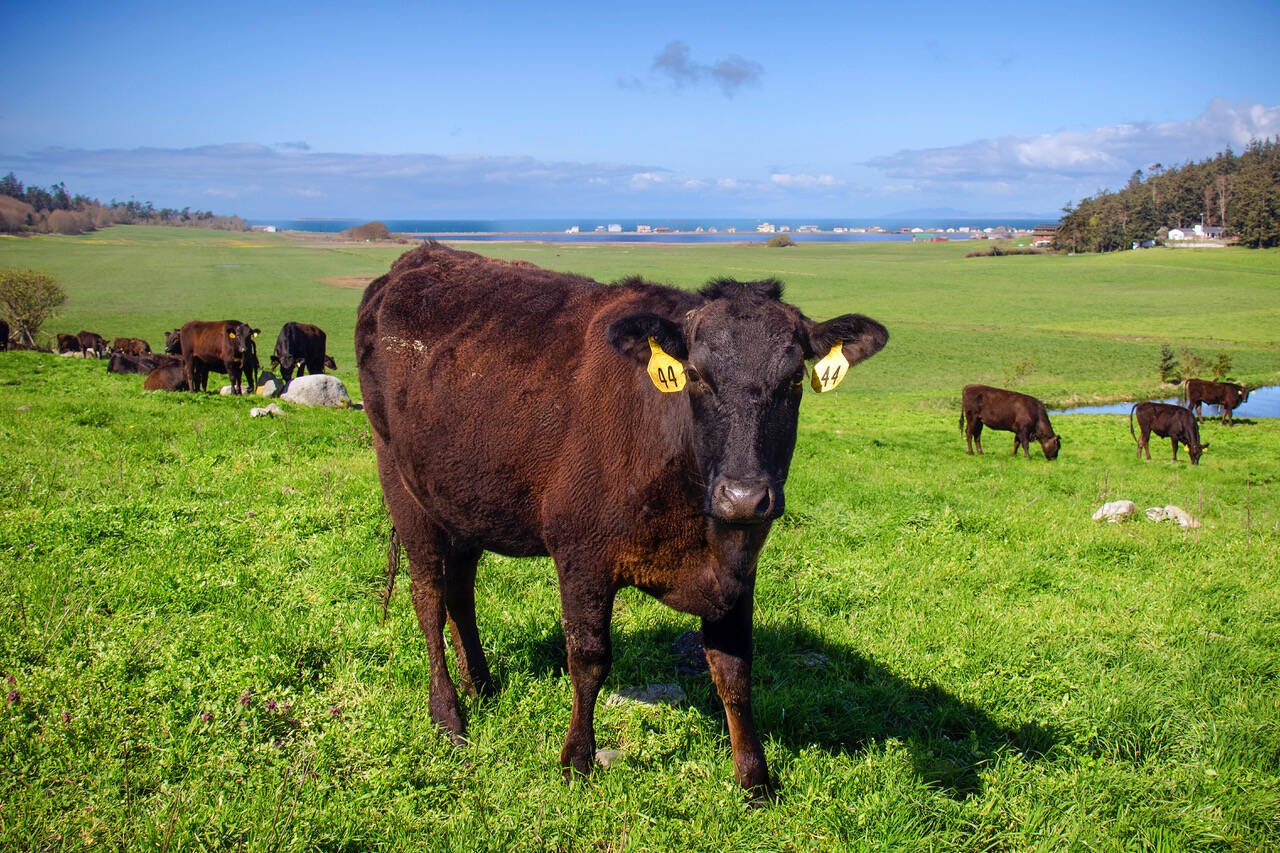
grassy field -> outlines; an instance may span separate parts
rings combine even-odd
[[[32,353],[0,353],[0,671],[8,696],[0,717],[0,849],[491,850],[1264,850],[1280,848],[1280,421],[1203,426],[1210,448],[1197,468],[1153,442],[1153,462],[1137,460],[1124,416],[1055,417],[1065,445],[1056,462],[1010,458],[1011,435],[988,432],[987,456],[967,457],[957,426],[959,387],[969,380],[999,382],[1025,358],[1034,363],[1018,387],[1057,401],[1150,393],[1160,342],[1231,352],[1241,379],[1274,383],[1280,375],[1280,253],[1155,251],[1100,257],[963,258],[964,245],[806,245],[782,251],[751,247],[574,247],[507,244],[479,249],[609,279],[631,272],[691,287],[716,274],[782,277],[791,299],[818,318],[858,309],[890,327],[890,346],[856,370],[836,394],[806,399],[786,504],[761,561],[756,620],[755,708],[781,798],[766,808],[749,808],[735,784],[722,714],[708,675],[679,672],[669,645],[697,623],[632,591],[621,595],[614,623],[616,663],[605,690],[677,681],[689,696],[677,709],[600,705],[599,745],[622,750],[622,761],[585,782],[562,785],[556,763],[571,704],[553,571],[548,561],[484,558],[478,592],[482,637],[502,690],[495,700],[468,702],[470,746],[452,748],[426,718],[426,654],[403,580],[380,624],[386,531],[366,425],[360,412],[289,409],[284,418],[250,419],[248,399],[142,393],[139,378],[107,375],[101,364]],[[57,275],[71,297],[54,330],[157,336],[185,319],[238,316],[273,334],[289,318],[325,326],[344,381],[355,386],[350,337],[360,291],[319,280],[380,274],[399,248],[306,246],[289,237],[117,228],[84,237],[0,241],[0,266],[31,266]],[[1125,497],[1143,507],[1177,503],[1204,522],[1196,531],[1142,522],[1096,524],[1088,516],[1104,501]]]

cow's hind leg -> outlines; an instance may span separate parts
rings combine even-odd
[[[446,610],[456,657],[461,673],[463,689],[474,695],[493,696],[496,690],[480,641],[476,619],[474,587],[477,567],[481,553],[480,549],[456,550],[445,560]]]
[[[1179,442],[1176,437],[1171,437],[1172,449],[1173,460],[1176,461]]]
[[[610,625],[615,593],[590,565],[581,565],[556,554],[562,609],[562,625],[565,633],[569,672],[573,690],[572,716],[560,758],[567,782],[576,773],[587,775],[593,770],[596,746],[594,727],[594,711],[601,685],[611,669],[612,659]]]
[[[979,456],[983,454],[981,443],[981,437],[983,426],[982,422],[975,416],[972,421],[972,428],[971,432],[972,436],[973,444],[976,448],[976,452]],[[971,446],[970,453],[975,452]]]
[[[420,628],[426,640],[429,669],[429,712],[432,720],[446,732],[454,742],[460,742],[464,726],[457,692],[449,673],[445,654],[444,635],[446,620],[446,567],[452,558],[448,534],[431,522],[405,487],[394,467],[386,458],[385,448],[379,448],[379,473],[384,495],[396,530],[409,558],[411,581],[411,595]]]
[[[1141,429],[1141,442],[1139,450],[1140,459],[1145,450],[1146,459],[1150,461],[1151,457],[1149,447],[1150,430],[1146,429]]]

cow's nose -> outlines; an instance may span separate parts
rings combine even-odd
[[[778,502],[777,496],[767,479],[750,480],[738,480],[722,479],[714,486],[711,503],[713,515],[720,520],[741,524],[755,524],[776,517],[774,510]]]

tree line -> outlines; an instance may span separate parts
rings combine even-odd
[[[1256,248],[1280,246],[1280,139],[1253,140],[1239,156],[1229,149],[1203,161],[1167,169],[1157,162],[1147,172],[1135,171],[1124,188],[1114,192],[1105,189],[1073,206],[1068,202],[1054,239],[1054,248],[1072,252],[1103,252],[1129,248],[1148,240],[1163,240],[1172,228],[1189,228],[1197,224],[1224,227],[1226,236],[1235,239],[1239,245]]]
[[[72,195],[62,181],[49,187],[25,186],[12,171],[0,179],[0,233],[46,233],[79,234],[118,224],[169,225],[239,231],[247,230],[247,224],[239,216],[225,216],[189,208],[157,208],[150,202],[111,200],[108,204],[81,194]]]

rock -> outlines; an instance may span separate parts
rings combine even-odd
[[[234,396],[234,390],[232,385],[226,385],[222,386],[219,392],[222,396]]]
[[[1117,523],[1124,520],[1137,513],[1138,509],[1134,502],[1127,500],[1119,500],[1103,504],[1091,517],[1096,521],[1106,521]]]
[[[1183,529],[1193,529],[1198,528],[1202,525],[1186,511],[1174,505],[1167,505],[1163,507],[1152,507],[1145,510],[1146,517],[1154,522],[1173,521],[1179,524]]]
[[[637,703],[652,705],[664,704],[673,705],[680,705],[685,700],[685,693],[679,685],[674,683],[660,683],[639,687],[627,688],[610,695],[606,700],[606,705],[613,706]]]
[[[798,654],[798,662],[809,668],[823,670],[827,669],[830,663],[828,656],[822,653],[814,651],[808,651]]]
[[[669,648],[670,653],[676,658],[676,671],[682,674],[697,674],[709,670],[702,639],[701,631],[694,630],[685,632],[676,638]]]
[[[265,407],[256,407],[251,409],[250,413],[251,417],[272,417],[276,415],[283,415],[284,411],[277,405],[274,402]]]
[[[623,751],[616,749],[598,749],[595,754],[595,761],[602,767],[607,768],[624,757]]]
[[[256,390],[259,396],[270,397],[278,397],[285,391],[285,386],[283,382],[274,376],[267,375],[259,378],[259,384]]]
[[[342,382],[335,377],[327,374],[317,374],[298,377],[289,382],[280,399],[299,405],[340,408],[351,407],[351,400]]]

